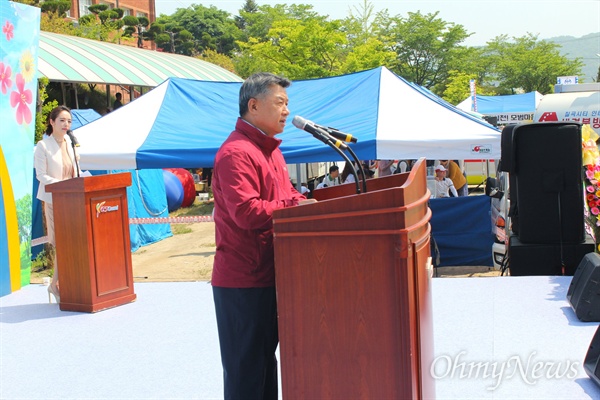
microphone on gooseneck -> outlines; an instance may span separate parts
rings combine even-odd
[[[341,131],[335,128],[330,127],[326,127],[315,124],[318,127],[324,130],[330,135],[338,139],[348,143],[357,143],[357,138],[350,134]]]
[[[73,151],[74,155],[75,165],[77,176],[78,177],[80,177],[79,166],[77,158],[77,155],[75,151],[75,147],[79,147],[80,145],[77,139],[71,130],[67,130],[67,134],[70,138],[72,143]]]
[[[328,132],[311,121],[305,119],[299,116],[295,116],[292,122],[295,127],[299,129],[305,130],[306,132],[310,133],[316,138],[327,144],[330,143],[335,146],[343,150],[348,149],[348,146],[343,142],[330,136]]]
[[[80,145],[77,139],[73,133],[72,130],[67,130],[67,134],[70,138],[72,142],[74,147],[80,147]]]

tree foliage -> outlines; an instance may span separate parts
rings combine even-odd
[[[392,16],[386,10],[375,13],[373,4],[366,0],[351,10],[344,20],[333,20],[314,11],[311,4],[292,4],[261,5],[255,0],[246,0],[237,15],[233,16],[214,6],[206,7],[198,4],[176,10],[171,16],[161,15],[151,26],[146,18],[128,16],[123,19],[123,9],[111,9],[105,4],[94,4],[89,8],[94,14],[80,18],[78,28],[60,15],[62,9],[56,5],[66,0],[50,0],[40,3],[53,11],[43,12],[41,29],[103,40],[116,40],[122,35],[138,38],[138,47],[146,40],[153,40],[159,50],[198,57],[214,63],[245,77],[257,71],[268,71],[284,75],[294,80],[332,76],[383,66],[410,81],[427,88],[454,104],[469,95],[469,80],[476,79],[479,94],[506,94],[522,91],[550,92],[557,75],[579,75],[582,67],[581,59],[570,60],[560,54],[560,45],[539,40],[531,34],[509,40],[506,35],[497,37],[482,47],[467,47],[463,43],[471,34],[461,25],[443,20],[437,12],[423,15],[420,11]],[[17,0],[21,2],[36,4],[38,0]]]
[[[543,40],[539,41],[536,35],[528,34],[522,37],[513,38],[512,42],[508,40],[508,36],[504,35],[497,37],[486,45],[485,57],[494,65],[493,71],[494,79],[498,81],[500,89],[509,90],[520,89],[526,92],[537,91],[543,94],[551,93],[557,76],[580,75],[582,64],[580,59],[570,60],[559,54],[558,45]]]
[[[470,36],[462,26],[447,22],[437,17],[439,12],[424,15],[419,12],[414,13],[409,12],[407,17],[396,16],[388,17],[383,14],[379,16],[378,22],[381,27],[380,34],[389,48],[396,53],[396,59],[391,69],[408,80],[424,87],[431,88],[444,82],[448,77],[453,64],[461,47],[461,43]]]

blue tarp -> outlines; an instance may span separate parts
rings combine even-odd
[[[72,120],[71,129],[74,130],[91,122],[101,117],[101,114],[92,109],[71,109]]]
[[[125,172],[130,172],[132,177],[132,185],[127,188],[128,210],[129,218],[141,218],[168,217],[167,200],[163,178],[162,169],[151,169],[147,170],[125,170],[103,171],[91,171],[95,175]],[[133,252],[142,246],[154,243],[172,235],[169,223],[163,224],[130,224],[131,251]]]
[[[440,266],[493,266],[492,257],[493,236],[491,232],[491,226],[490,209],[491,203],[490,197],[483,195],[465,197],[430,199],[430,207],[432,211],[431,224],[433,238],[437,244],[440,254]]]

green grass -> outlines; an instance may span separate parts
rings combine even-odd
[[[200,216],[211,215],[214,207],[214,202],[201,201],[196,200],[190,207],[180,208],[176,210],[169,214],[170,217],[187,216]]]
[[[214,203],[212,202],[195,200],[191,206],[183,208],[184,207],[180,208],[169,214],[170,217],[199,216],[211,215],[214,207]],[[171,224],[171,230],[174,235],[185,234],[193,232],[189,224]]]

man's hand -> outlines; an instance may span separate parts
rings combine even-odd
[[[313,198],[309,198],[311,199],[300,200],[298,204],[299,205],[309,204],[316,203],[317,201],[317,200]]]

